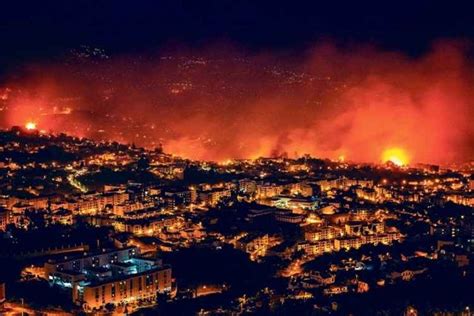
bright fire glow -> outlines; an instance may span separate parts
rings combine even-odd
[[[474,125],[470,118],[474,116],[474,79],[471,60],[461,44],[440,42],[424,55],[413,58],[402,54],[358,45],[346,50],[324,43],[310,48],[304,58],[273,56],[270,52],[254,56],[236,47],[216,46],[170,54],[170,58],[162,59],[161,54],[144,58],[118,56],[99,67],[95,62],[75,64],[61,61],[30,67],[17,79],[0,84],[11,87],[0,115],[0,127],[25,126],[25,122],[36,122],[37,128],[30,131],[43,130],[102,140],[112,140],[154,148],[161,142],[166,153],[198,160],[224,162],[228,159],[256,159],[260,157],[283,157],[298,158],[305,155],[342,162],[346,161],[379,163],[389,160],[398,164],[421,162],[440,164],[469,161],[474,157]],[[396,153],[385,159],[383,152],[391,148],[403,148],[410,159]],[[187,58],[193,66],[185,71],[182,64]],[[169,89],[177,89],[183,92],[174,95]],[[195,57],[206,62],[193,64]],[[285,71],[267,71],[270,69],[285,69]],[[128,123],[119,126],[117,120]]]
[[[25,124],[25,128],[28,130],[35,130],[37,127],[36,123],[32,122],[28,122]]]
[[[394,164],[398,166],[402,166],[408,164],[409,159],[407,154],[403,149],[399,148],[389,148],[384,151],[382,156],[382,160],[385,164],[387,162],[391,162]]]

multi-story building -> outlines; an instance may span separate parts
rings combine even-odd
[[[281,222],[289,223],[294,224],[298,224],[302,223],[305,217],[304,215],[300,214],[295,214],[288,210],[279,210],[274,213],[275,220]]]
[[[216,205],[219,201],[225,197],[230,197],[232,192],[228,189],[211,189],[213,190],[203,191],[199,193],[199,200],[204,203],[212,206]]]
[[[55,224],[70,225],[72,225],[74,221],[73,213],[69,210],[63,209],[58,209],[51,214],[51,222]]]
[[[5,231],[7,226],[7,225],[11,223],[10,216],[10,211],[6,209],[0,209],[0,231]]]
[[[334,249],[336,250],[347,249],[345,250],[351,249],[353,248],[358,249],[365,243],[363,238],[359,237],[347,237],[345,238],[339,238],[334,240]]]
[[[87,267],[92,267],[108,265],[114,262],[125,261],[130,259],[134,256],[138,254],[138,249],[135,247],[129,247],[127,248],[110,250],[98,253],[91,254],[85,253],[83,256],[73,257],[64,260],[56,261],[50,261],[46,262],[44,266],[45,272],[47,276],[52,276],[55,272],[60,271],[80,271]]]
[[[334,238],[342,236],[342,229],[339,228],[334,226],[324,226],[326,227],[321,227],[307,230],[304,234],[306,242],[307,241],[311,241],[309,242],[316,241],[330,239],[334,239]]]
[[[164,215],[158,215],[160,216],[149,217],[141,219],[124,219],[116,220],[113,225],[117,231],[124,232],[132,233],[138,235],[151,235],[155,234],[165,227],[171,227],[183,222],[182,218],[176,216]]]
[[[397,241],[401,239],[401,234],[397,232],[389,232],[389,233],[373,235],[370,235],[364,236],[365,243],[368,244],[372,244],[376,245],[379,244],[383,244],[387,245],[392,243],[393,241]]]
[[[27,209],[47,209],[50,202],[54,197],[45,196],[41,196],[29,198],[20,198],[12,196],[13,197],[9,197],[6,204],[7,208],[12,209],[16,205],[24,205],[26,210]]]
[[[176,205],[188,205],[195,202],[196,198],[196,195],[195,190],[191,189],[173,188],[168,188],[164,190],[163,191],[163,195],[165,199],[165,200],[170,201],[172,200],[171,204]]]
[[[376,221],[372,222],[352,221],[348,221],[344,226],[345,234],[349,236],[359,236],[367,234],[379,234],[384,232],[385,228],[384,223],[382,222]]]
[[[334,241],[332,240],[319,240],[308,243],[303,243],[297,246],[298,250],[304,250],[307,255],[319,255],[325,252],[330,252],[334,250]]]
[[[313,195],[313,187],[309,184],[305,182],[299,182],[291,184],[289,188],[291,193],[296,195],[300,195],[304,197],[309,197]]]
[[[148,299],[154,300],[158,293],[170,292],[172,287],[171,268],[167,266],[163,266],[159,260],[142,258],[138,256],[138,248],[128,247],[129,248],[117,249],[74,257],[59,261],[46,263],[44,267],[45,275],[51,283],[71,289],[73,302],[81,306],[88,312],[100,309],[109,304],[114,305],[132,303],[139,300]]]
[[[355,191],[358,198],[361,199],[375,202],[378,198],[378,194],[377,191],[371,188],[357,188]]]
[[[270,198],[267,203],[263,202],[262,204],[268,204],[275,207],[284,209],[303,210],[313,210],[317,208],[317,202],[308,198],[298,198],[286,196],[277,196]]]
[[[258,184],[256,188],[256,194],[258,199],[270,198],[281,194],[284,189],[284,186],[271,183],[273,184]]]
[[[73,290],[73,301],[77,304],[82,306],[87,311],[91,311],[99,309],[108,304],[115,304],[113,305],[132,303],[139,300],[149,299],[154,300],[159,293],[165,293],[170,292],[172,287],[171,267],[157,267],[133,274],[125,274],[115,278],[94,281],[89,283],[84,282],[75,286]]]
[[[334,188],[340,187],[339,186],[339,184],[338,179],[326,179],[322,180],[316,181],[316,184],[320,186],[321,191],[328,191]]]
[[[250,194],[255,192],[257,187],[256,181],[251,180],[247,179],[243,179],[239,181],[239,190],[245,193],[246,193]]]
[[[474,206],[474,193],[452,193],[445,195],[445,201],[450,201],[454,203],[466,206]]]
[[[260,235],[250,234],[243,237],[237,240],[235,245],[237,249],[247,252],[250,256],[250,260],[256,260],[258,257],[265,256],[268,249],[282,242],[278,237],[272,237],[267,234]]]
[[[136,211],[145,209],[153,207],[153,203],[146,203],[139,201],[125,201],[124,203],[116,205],[113,211],[115,215],[119,216],[123,216],[128,213]]]
[[[74,212],[77,212],[83,214],[95,214],[99,213],[103,211],[108,207],[110,207],[112,212],[115,212],[116,207],[123,204],[129,199],[129,193],[118,191],[120,192],[109,192],[101,194],[97,193],[93,194],[82,195],[79,199],[69,202],[66,208]]]

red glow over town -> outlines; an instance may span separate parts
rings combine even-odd
[[[67,69],[64,65],[37,67],[48,71],[38,73],[31,71],[23,79],[7,84],[9,92],[5,94],[6,112],[0,123],[4,127],[23,124],[33,116],[41,119],[41,126],[48,126],[48,131],[57,132],[103,140],[111,140],[153,148],[161,144],[167,152],[191,159],[221,161],[230,159],[286,156],[295,158],[307,154],[317,157],[333,159],[342,156],[353,162],[384,162],[388,160],[400,165],[407,163],[407,157],[387,157],[383,153],[395,144],[409,155],[410,163],[449,163],[470,160],[473,156],[474,127],[469,120],[474,114],[472,85],[474,81],[468,67],[469,63],[461,45],[450,43],[434,45],[433,50],[424,56],[414,59],[395,53],[388,53],[368,47],[361,47],[349,52],[330,45],[318,45],[309,56],[295,67],[287,59],[278,64],[272,56],[246,56],[248,64],[235,62],[241,54],[236,50],[222,50],[223,58],[216,61],[208,51],[196,53],[200,58],[190,55],[184,59],[174,58],[138,63],[131,70],[128,59],[107,61],[104,65],[82,65],[80,75]],[[183,75],[178,70],[189,62],[193,67]],[[287,73],[265,70],[287,68]],[[237,68],[236,75],[221,75]],[[107,79],[106,83],[98,80],[96,74]],[[206,65],[214,65],[218,71],[214,71]],[[130,87],[129,81],[141,83]],[[216,87],[215,82],[222,82],[222,87]]]

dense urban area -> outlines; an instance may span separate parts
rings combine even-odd
[[[66,315],[88,313],[154,315],[242,315],[252,313],[286,315],[338,314],[370,315],[380,313],[411,315],[451,313],[471,316],[474,305],[473,251],[474,247],[474,191],[473,164],[442,166],[424,164],[406,165],[395,157],[382,164],[351,163],[341,156],[337,161],[304,156],[294,159],[284,157],[232,160],[217,162],[187,160],[167,153],[165,148],[145,149],[135,146],[41,132],[29,124],[0,131],[0,283],[1,315],[29,314]]]

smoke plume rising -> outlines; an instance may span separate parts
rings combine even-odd
[[[474,155],[474,79],[474,70],[466,55],[465,45],[451,42],[440,42],[429,52],[417,58],[407,57],[400,53],[383,51],[368,46],[344,48],[329,44],[318,45],[309,52],[297,55],[283,55],[267,53],[251,54],[232,47],[214,46],[199,50],[162,51],[154,56],[123,56],[100,60],[78,57],[51,64],[31,65],[2,85],[0,92],[1,117],[0,125],[7,127],[33,121],[42,129],[101,139],[109,139],[151,147],[163,143],[165,151],[195,159],[219,160],[284,155],[295,157],[305,154],[334,159],[343,154],[349,160],[379,162],[386,148],[404,148],[411,162],[446,163],[473,159]]]

